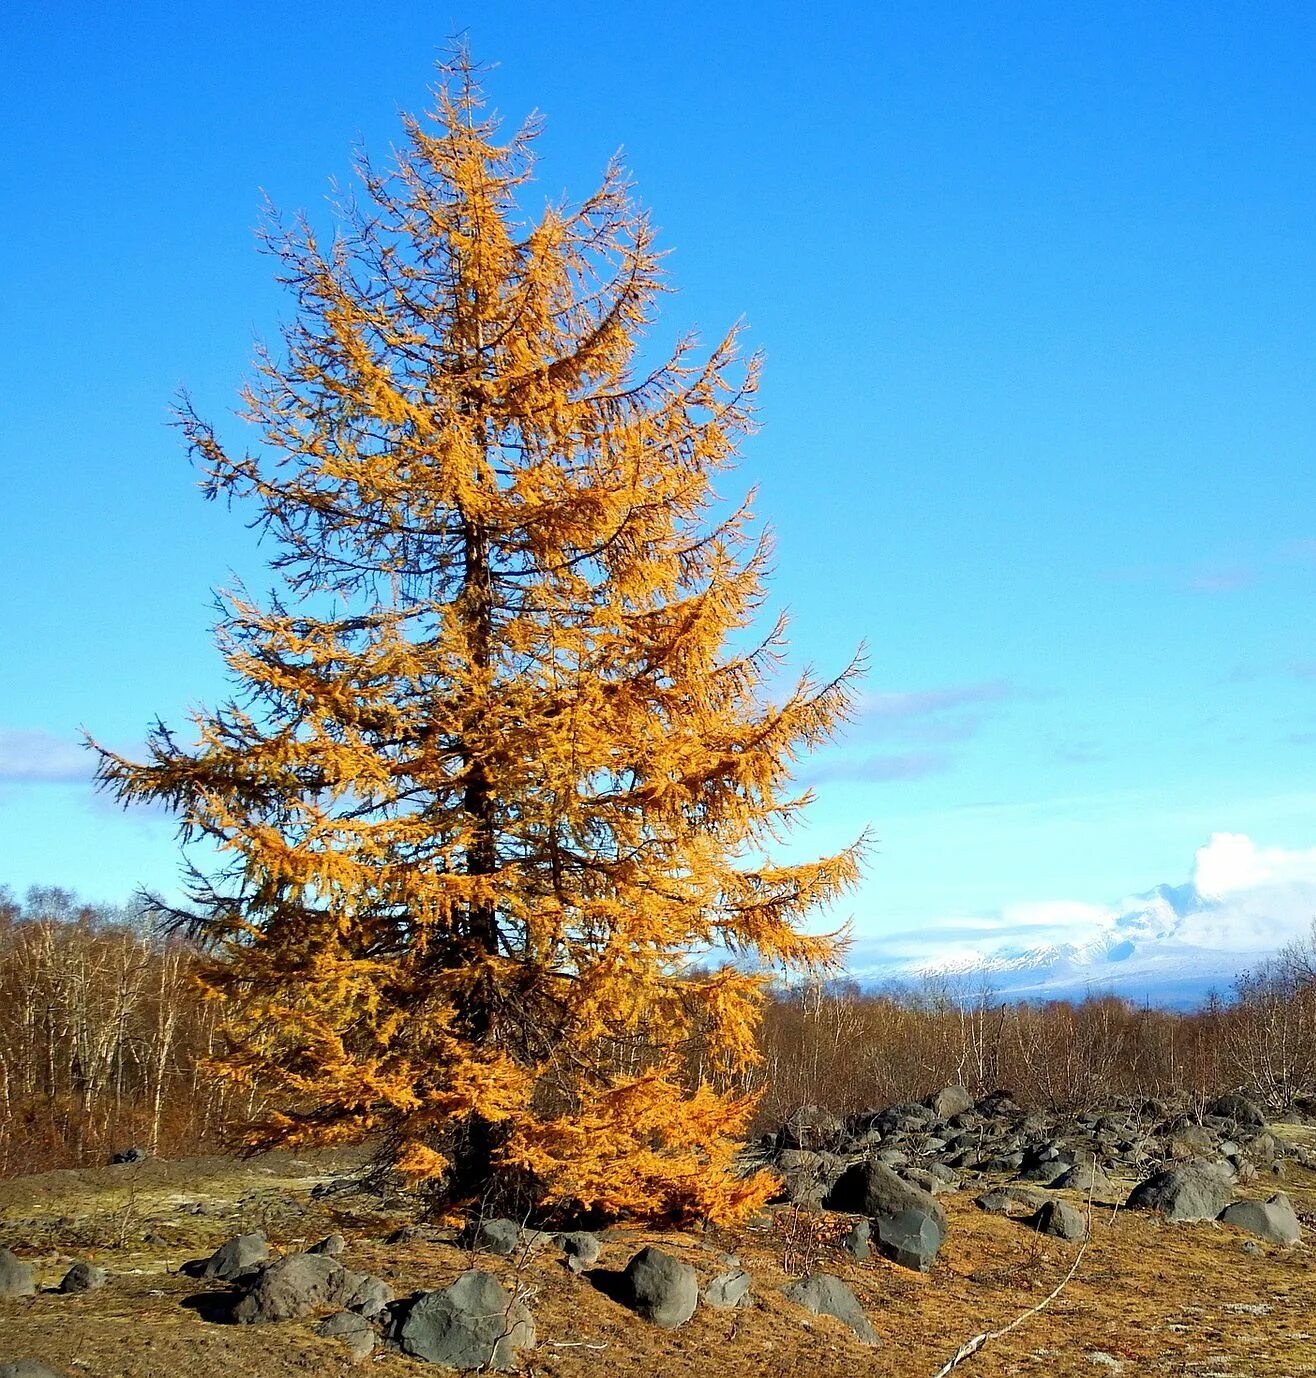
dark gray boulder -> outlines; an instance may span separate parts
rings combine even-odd
[[[993,1190],[978,1196],[973,1203],[980,1209],[989,1213],[1006,1215],[1010,1213],[1011,1206],[1015,1204],[1012,1198],[1002,1191],[998,1190]]]
[[[1190,1162],[1163,1170],[1136,1186],[1126,1203],[1129,1208],[1159,1211],[1171,1220],[1181,1221],[1215,1220],[1233,1198],[1233,1188],[1228,1171],[1219,1165],[1205,1162]]]
[[[751,1286],[752,1280],[749,1274],[740,1268],[733,1268],[715,1276],[703,1290],[703,1299],[707,1305],[715,1309],[731,1309],[752,1304]]]
[[[621,1291],[624,1302],[644,1318],[667,1328],[676,1328],[688,1321],[696,1309],[699,1293],[697,1273],[693,1267],[650,1245],[641,1250],[630,1260],[623,1274]]]
[[[1227,1206],[1218,1217],[1221,1222],[1244,1230],[1272,1244],[1287,1245],[1298,1243],[1302,1237],[1301,1225],[1287,1194],[1279,1192],[1264,1203],[1255,1201],[1238,1201]]]
[[[0,1298],[14,1298],[35,1294],[35,1271],[32,1266],[22,1261],[8,1249],[0,1247]]]
[[[839,1241],[839,1247],[852,1257],[859,1261],[865,1261],[871,1256],[871,1223],[866,1219],[860,1219],[853,1224],[850,1229]]]
[[[269,1261],[271,1256],[265,1235],[259,1231],[234,1237],[223,1244],[207,1259],[202,1262],[197,1272],[203,1278],[231,1281],[255,1271]]]
[[[1063,1201],[1053,1200],[1044,1203],[1028,1223],[1036,1232],[1071,1242],[1080,1242],[1087,1238],[1088,1231],[1085,1217],[1071,1205]]]
[[[448,1288],[422,1294],[406,1311],[394,1334],[399,1345],[407,1355],[454,1369],[506,1369],[514,1363],[516,1350],[533,1347],[536,1338],[533,1318],[523,1303],[506,1291],[495,1275],[472,1269],[460,1275]]]
[[[1091,1162],[1077,1164],[1067,1169],[1058,1177],[1049,1183],[1050,1190],[1069,1190],[1091,1195],[1097,1199],[1103,1200],[1110,1196],[1114,1189],[1110,1181],[1100,1167]]]
[[[1027,1150],[1016,1174],[1016,1180],[1049,1184],[1062,1173],[1074,1165],[1074,1158],[1066,1152],[1051,1144],[1035,1145]]]
[[[936,1116],[941,1119],[947,1119],[973,1109],[975,1104],[974,1099],[967,1089],[959,1085],[953,1085],[944,1088],[930,1096],[926,1103]]]
[[[468,1225],[461,1237],[461,1241],[466,1247],[493,1255],[507,1257],[515,1252],[520,1242],[520,1228],[515,1221],[504,1218],[477,1219]]]
[[[838,1116],[818,1106],[807,1105],[800,1107],[791,1114],[782,1126],[779,1137],[782,1148],[812,1151],[830,1150],[837,1147],[845,1135],[845,1124]]]
[[[879,1338],[850,1288],[840,1279],[832,1275],[815,1273],[802,1278],[783,1290],[787,1299],[815,1314],[832,1316],[847,1325],[864,1344],[874,1345],[880,1343]]]
[[[916,1271],[929,1272],[946,1235],[942,1226],[927,1212],[919,1210],[907,1210],[893,1214],[874,1217],[872,1227],[881,1255],[902,1266]]]
[[[350,1356],[358,1362],[368,1357],[375,1349],[376,1337],[371,1325],[362,1315],[349,1311],[343,1311],[326,1318],[317,1328],[316,1333],[322,1337],[340,1339],[347,1346]]]
[[[381,1279],[372,1275],[346,1274],[343,1289],[346,1295],[343,1303],[347,1310],[365,1317],[372,1317],[381,1313],[396,1298],[393,1289]],[[353,1280],[355,1284],[348,1293],[348,1287]]]
[[[557,1234],[554,1240],[562,1251],[568,1269],[574,1273],[580,1273],[593,1266],[599,1259],[602,1249],[602,1243],[595,1234],[582,1231]]]
[[[286,1256],[262,1267],[252,1280],[247,1291],[238,1302],[232,1314],[238,1324],[260,1324],[302,1318],[317,1310],[341,1305],[360,1282],[361,1275],[348,1272],[328,1256],[302,1253]]]
[[[1217,1098],[1207,1106],[1207,1113],[1233,1122],[1242,1127],[1263,1128],[1266,1122],[1265,1114],[1260,1105],[1249,1097],[1239,1092],[1229,1092]]]
[[[59,1292],[68,1294],[85,1292],[98,1289],[106,1285],[109,1275],[105,1269],[89,1262],[80,1260],[74,1263],[65,1274],[59,1285]]]
[[[1175,1129],[1171,1141],[1177,1156],[1199,1156],[1214,1153],[1220,1137],[1208,1126],[1196,1124],[1187,1124]]]
[[[904,1180],[885,1164],[869,1159],[852,1165],[838,1179],[825,1201],[829,1209],[872,1217],[883,1215],[895,1215],[907,1210],[921,1210],[933,1216],[944,1231],[946,1227],[946,1215],[931,1193]]]
[[[415,1224],[407,1224],[398,1227],[385,1237],[385,1243],[396,1245],[406,1245],[426,1241],[427,1233],[423,1227]]]
[[[131,1147],[112,1154],[109,1160],[110,1165],[129,1165],[138,1164],[147,1160],[150,1155],[145,1149],[138,1147]]]

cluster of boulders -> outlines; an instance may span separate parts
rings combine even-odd
[[[1128,1102],[1077,1116],[1023,1109],[1002,1091],[976,1099],[961,1087],[946,1087],[924,1100],[841,1117],[815,1106],[804,1106],[746,1155],[745,1169],[766,1165],[782,1178],[780,1202],[802,1211],[835,1213],[834,1243],[858,1261],[878,1254],[907,1269],[930,1271],[947,1236],[947,1216],[938,1196],[972,1186],[977,1207],[1019,1220],[1036,1233],[1077,1245],[1088,1237],[1088,1212],[1063,1195],[1153,1211],[1172,1221],[1218,1220],[1277,1246],[1299,1242],[1302,1224],[1282,1191],[1265,1200],[1236,1199],[1236,1188],[1264,1174],[1281,1178],[1290,1157],[1316,1168],[1316,1158],[1267,1132],[1264,1112],[1246,1096],[1231,1093],[1193,1112],[1155,1101]],[[352,1358],[362,1361],[382,1346],[452,1369],[505,1369],[535,1343],[535,1324],[516,1267],[508,1281],[476,1266],[478,1255],[527,1258],[536,1250],[555,1249],[564,1268],[589,1280],[645,1320],[670,1329],[686,1324],[701,1305],[721,1311],[753,1304],[753,1280],[734,1255],[718,1255],[716,1273],[702,1281],[694,1265],[654,1246],[642,1248],[619,1270],[599,1266],[605,1241],[587,1230],[552,1232],[526,1228],[511,1219],[473,1220],[455,1241],[470,1251],[472,1266],[445,1287],[398,1298],[386,1281],[344,1264],[345,1238],[335,1233],[303,1251],[276,1256],[263,1232],[238,1235],[182,1270],[197,1279],[230,1285],[230,1320],[250,1325],[314,1318],[320,1335],[341,1340]],[[863,1344],[878,1340],[858,1299],[841,1278],[815,1270],[782,1289],[786,1299],[810,1312],[840,1319]],[[0,1247],[0,1297],[28,1296],[37,1291],[34,1268]],[[73,1262],[57,1288],[65,1294],[104,1287],[106,1271],[86,1260]],[[49,1370],[21,1363],[0,1367],[0,1378],[47,1378]],[[408,1242],[425,1234],[413,1225],[395,1232],[389,1242]],[[1139,1179],[1131,1194],[1116,1182]]]
[[[842,1117],[816,1106],[803,1106],[758,1143],[758,1159],[783,1177],[783,1202],[860,1216],[843,1245],[862,1258],[873,1245],[886,1257],[909,1268],[929,1269],[945,1237],[946,1217],[935,1197],[968,1184],[999,1183],[976,1197],[981,1209],[1021,1218],[1033,1230],[1075,1243],[1088,1236],[1084,1213],[1048,1192],[1071,1192],[1105,1204],[1120,1200],[1112,1178],[1144,1178],[1126,1201],[1129,1207],[1159,1211],[1171,1220],[1221,1220],[1279,1245],[1298,1241],[1301,1224],[1282,1191],[1266,1202],[1235,1201],[1235,1188],[1265,1175],[1283,1177],[1286,1156],[1316,1167],[1308,1153],[1267,1132],[1263,1109],[1241,1092],[1221,1096],[1195,1113],[1157,1101],[1129,1102],[1074,1116],[1020,1108],[1004,1091],[976,1099],[962,1087],[952,1085],[917,1103],[904,1103]]]
[[[364,1360],[381,1344],[423,1361],[455,1369],[501,1370],[513,1365],[518,1351],[535,1345],[535,1323],[523,1293],[494,1274],[473,1266],[444,1288],[397,1298],[384,1280],[348,1268],[339,1260],[347,1245],[335,1234],[304,1251],[275,1257],[262,1232],[232,1237],[208,1257],[182,1266],[185,1273],[201,1280],[230,1283],[233,1288],[229,1318],[237,1324],[265,1324],[319,1316],[317,1334],[343,1340],[353,1359]],[[723,1311],[752,1304],[752,1280],[733,1255],[720,1255],[718,1271],[701,1286],[697,1268],[652,1245],[639,1250],[619,1272],[599,1269],[591,1275],[597,1285],[645,1320],[670,1329],[686,1324],[700,1305]],[[473,1252],[505,1257],[543,1247],[556,1248],[565,1267],[576,1274],[592,1270],[602,1252],[603,1240],[585,1231],[555,1233],[523,1228],[508,1219],[487,1219],[474,1222],[457,1239]],[[857,1299],[841,1279],[816,1273],[788,1287],[784,1295],[807,1310],[840,1318],[866,1343],[876,1343],[876,1336]]]

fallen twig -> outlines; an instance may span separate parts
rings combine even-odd
[[[989,1342],[1006,1336],[1026,1321],[1046,1308],[1061,1292],[1076,1273],[1092,1237],[1092,1209],[1093,1187],[1089,1186],[1086,1217],[1088,1226],[1087,1236],[1082,1243],[1069,1270],[1053,1290],[1036,1305],[1022,1313],[1009,1323],[997,1330],[980,1333],[967,1341],[932,1378],[946,1378],[957,1367]]]

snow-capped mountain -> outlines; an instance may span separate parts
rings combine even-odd
[[[1274,952],[1254,949],[1243,951],[1203,945],[1200,937],[1211,930],[1210,920],[1220,901],[1203,896],[1191,882],[1178,886],[1161,885],[1118,906],[1073,940],[1029,946],[1009,945],[947,959],[885,960],[880,941],[856,944],[850,954],[849,975],[866,988],[943,978],[968,993],[984,986],[1000,998],[1029,1000],[1080,999],[1087,995],[1113,993],[1134,1001],[1184,1009],[1201,1003],[1212,989],[1228,999],[1238,974],[1266,960]]]

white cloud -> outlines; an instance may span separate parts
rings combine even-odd
[[[1193,878],[1199,893],[1207,899],[1219,899],[1242,892],[1279,887],[1316,886],[1316,847],[1303,850],[1288,850],[1277,847],[1259,847],[1245,834],[1213,833],[1207,844],[1196,852]]]
[[[93,754],[76,743],[41,730],[29,730],[0,727],[0,783],[61,783],[90,781],[94,770]]]
[[[855,946],[866,959],[877,964],[966,966],[1056,946],[1072,947],[1096,954],[1130,942],[1141,952],[1173,952],[1192,947],[1222,954],[1227,968],[1230,954],[1247,954],[1246,962],[1309,934],[1316,911],[1316,848],[1295,850],[1262,846],[1245,834],[1217,832],[1196,852],[1191,883],[1168,892],[1129,896],[1109,905],[1064,899],[1013,904],[985,913],[948,915],[890,935],[865,934]]]
[[[1112,915],[1108,907],[1078,901],[1059,900],[1025,903],[1007,906],[1001,911],[1001,926],[1013,929],[1027,928],[1054,929],[1068,931],[1099,924]]]

